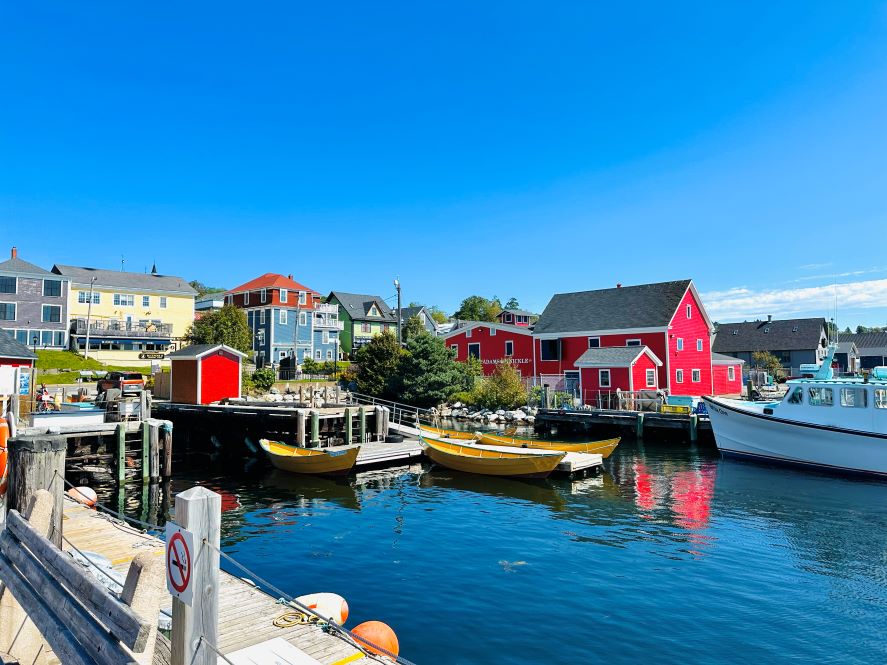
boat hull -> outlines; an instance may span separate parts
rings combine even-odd
[[[331,448],[302,448],[263,439],[260,444],[274,467],[283,471],[308,475],[317,475],[332,476],[348,474],[355,464],[360,449],[360,445],[339,446]]]
[[[617,438],[588,442],[574,442],[552,441],[501,436],[496,434],[480,433],[479,438],[480,443],[492,445],[534,449],[583,453],[599,454],[606,459],[617,447],[621,439]]]
[[[422,441],[425,446],[425,453],[434,462],[450,469],[463,472],[484,475],[523,478],[545,478],[555,470],[566,453],[558,451],[551,454],[523,454],[516,452],[485,449],[470,445],[433,440],[423,437]]]
[[[475,432],[462,431],[444,428],[440,428],[427,425],[420,425],[419,429],[422,433],[430,435],[433,438],[441,438],[472,441],[478,437]]]
[[[847,473],[887,476],[887,435],[793,421],[747,410],[725,401],[704,396],[718,449],[725,455],[755,459],[776,463]]]

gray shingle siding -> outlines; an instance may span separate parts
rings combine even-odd
[[[30,270],[26,273],[18,273],[14,271],[19,266],[13,266],[11,260],[0,264],[0,276],[16,278],[15,293],[0,293],[0,303],[10,303],[15,305],[15,320],[0,319],[0,328],[8,332],[20,342],[33,347],[35,335],[38,339],[36,346],[45,347],[66,348],[68,341],[68,316],[67,307],[69,283],[66,279],[48,272],[42,277]],[[44,281],[60,281],[60,292],[58,296],[43,296]],[[44,305],[58,307],[58,321],[43,321]]]

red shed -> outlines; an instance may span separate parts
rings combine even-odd
[[[34,353],[25,345],[16,340],[12,335],[3,330],[0,330],[0,366],[23,367],[32,368],[37,358],[36,354]]]
[[[712,359],[713,387],[713,394],[718,395],[740,395],[742,390],[742,370],[743,360],[725,355],[712,352]]]
[[[582,400],[584,404],[597,404],[601,394],[610,394],[618,390],[627,391],[658,390],[658,369],[664,363],[646,346],[623,346],[618,347],[589,348],[575,361],[575,367],[579,369]]]
[[[235,398],[241,396],[241,377],[244,354],[228,346],[220,345],[192,345],[167,355],[171,362],[171,402],[197,404],[207,404],[227,398]]]
[[[530,328],[491,322],[465,322],[459,327],[452,330],[444,336],[445,343],[456,353],[456,360],[466,362],[471,355],[479,359],[485,375],[491,375],[499,364],[512,364],[523,377],[532,377],[534,371],[532,334]]]

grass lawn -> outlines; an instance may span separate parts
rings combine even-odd
[[[150,376],[150,366],[140,367],[130,367],[111,365],[106,365],[92,358],[86,359],[78,354],[69,351],[47,350],[37,350],[37,358],[36,366],[38,373],[37,381],[48,385],[69,384],[76,383],[80,376],[79,371],[84,370],[125,371],[138,372],[146,376]],[[44,370],[58,370],[58,373],[48,373]]]

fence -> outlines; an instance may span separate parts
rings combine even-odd
[[[379,406],[383,406],[388,408],[390,412],[389,418],[390,422],[403,425],[414,426],[417,420],[424,420],[429,421],[433,420],[435,414],[430,409],[426,409],[358,393],[350,393],[352,402],[359,405]]]

